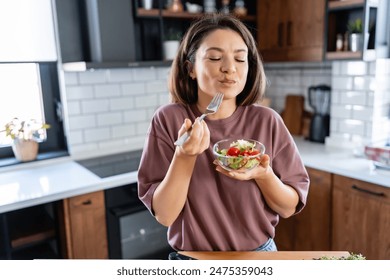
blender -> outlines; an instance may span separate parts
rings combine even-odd
[[[309,87],[308,92],[309,104],[314,110],[310,126],[309,139],[310,141],[324,143],[327,136],[329,136],[330,124],[330,100],[331,88],[326,85],[318,85]]]

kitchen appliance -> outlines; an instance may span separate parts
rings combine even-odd
[[[308,92],[309,103],[314,111],[311,120],[309,136],[309,141],[324,143],[327,136],[329,136],[330,120],[330,99],[331,89],[329,86],[321,84],[322,85],[313,86],[309,87]]]
[[[137,183],[132,183],[127,185],[111,188],[105,190],[105,200],[109,254],[109,259],[168,259],[168,254],[173,251],[167,240],[167,228],[158,223],[138,197],[137,187]],[[76,161],[81,165],[100,177],[105,178],[137,171],[140,161],[142,150],[116,154]]]

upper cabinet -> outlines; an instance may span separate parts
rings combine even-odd
[[[324,32],[325,0],[257,0],[258,14],[257,20],[258,30],[257,38],[260,50],[265,62],[282,61],[321,61],[323,58]]]
[[[327,21],[325,37],[326,43],[325,59],[329,60],[342,59],[351,59],[374,60],[381,57],[388,57],[388,28],[389,23],[387,21],[388,15],[388,0],[329,0],[327,4]]]
[[[192,22],[207,12],[223,10],[227,13],[234,13],[243,5],[245,13],[238,16],[253,32],[256,37],[256,2],[249,0],[234,0],[226,1],[226,6],[222,6],[224,1],[217,0],[213,1],[195,0],[188,1],[180,0],[153,0],[149,6],[145,7],[143,0],[55,0],[56,4],[58,27],[61,50],[62,62],[67,63],[66,70],[77,64],[69,62],[84,62],[82,67],[91,68],[98,68],[170,65],[175,52],[168,49],[168,45],[176,45]]]

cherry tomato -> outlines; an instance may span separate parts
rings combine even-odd
[[[246,150],[242,151],[241,150],[240,155],[246,156],[249,156],[250,154],[250,152]]]
[[[227,152],[227,155],[230,156],[239,156],[240,154],[240,150],[238,148],[234,147],[230,147]]]
[[[260,152],[258,150],[254,150],[249,153],[251,155],[258,155]]]

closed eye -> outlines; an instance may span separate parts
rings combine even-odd
[[[210,57],[209,59],[212,61],[218,61],[222,58],[216,57]]]

